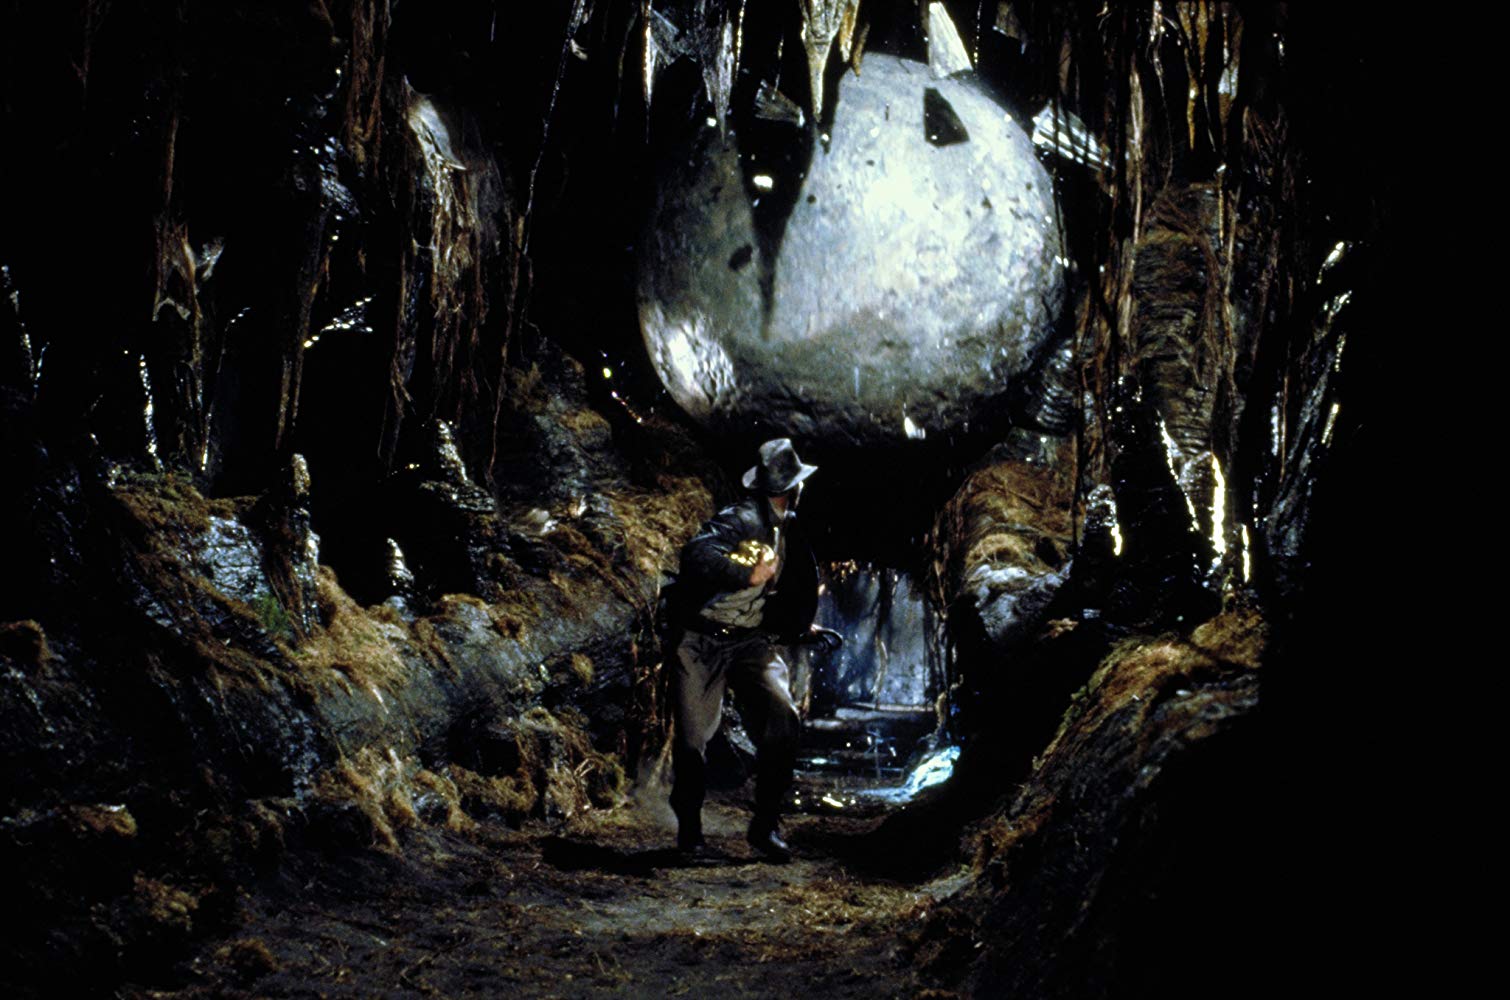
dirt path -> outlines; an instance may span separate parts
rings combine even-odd
[[[244,898],[240,926],[181,966],[181,988],[126,990],[127,996],[370,997],[389,996],[504,997],[913,997],[921,988],[897,954],[898,935],[933,900],[959,883],[957,875],[917,885],[860,874],[853,866],[855,838],[876,821],[797,815],[785,827],[798,857],[786,866],[755,861],[741,839],[747,813],[741,805],[714,801],[705,812],[711,846],[722,856],[690,866],[666,848],[672,836],[661,820],[633,805],[590,815],[556,832],[485,829],[470,837],[421,831],[409,838],[402,856],[375,853],[338,859],[291,857],[276,880]]]

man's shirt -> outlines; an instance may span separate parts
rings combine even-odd
[[[762,624],[766,602],[775,594],[785,561],[786,537],[774,522],[768,499],[740,503],[721,511],[688,546],[683,559],[684,568],[694,560],[707,575],[716,575],[729,589],[718,589],[698,608],[699,617],[716,625],[755,629]],[[767,546],[776,553],[776,572],[769,581],[757,585],[748,585],[750,574],[758,563],[760,546]]]

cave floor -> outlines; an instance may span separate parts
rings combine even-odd
[[[710,800],[704,818],[714,858],[689,865],[668,848],[674,838],[663,808],[635,804],[590,813],[554,828],[516,830],[485,825],[465,835],[427,829],[410,830],[400,850],[335,857],[299,851],[287,856],[277,875],[243,895],[235,927],[198,947],[175,971],[173,985],[138,983],[117,995],[141,997],[372,997],[426,995],[451,997],[740,996],[913,997],[924,988],[898,952],[899,936],[935,899],[960,885],[962,868],[925,882],[896,881],[876,874],[875,860],[864,855],[864,836],[879,820],[836,815],[796,815],[783,824],[797,857],[787,865],[757,861],[742,839],[749,812],[738,796]]]

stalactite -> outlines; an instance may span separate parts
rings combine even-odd
[[[810,109],[815,120],[823,120],[825,106],[824,77],[832,50],[837,41],[841,60],[847,63],[850,59],[861,0],[798,0],[801,13],[800,36],[804,46],[809,74]]]

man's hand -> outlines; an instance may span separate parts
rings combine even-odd
[[[729,560],[737,565],[752,567],[748,582],[752,586],[759,586],[771,579],[777,571],[777,560],[775,550],[756,539],[747,539],[728,555]]]
[[[771,579],[777,572],[777,561],[775,553],[768,547],[762,547],[760,561],[753,567],[749,581],[752,586],[762,585]]]

